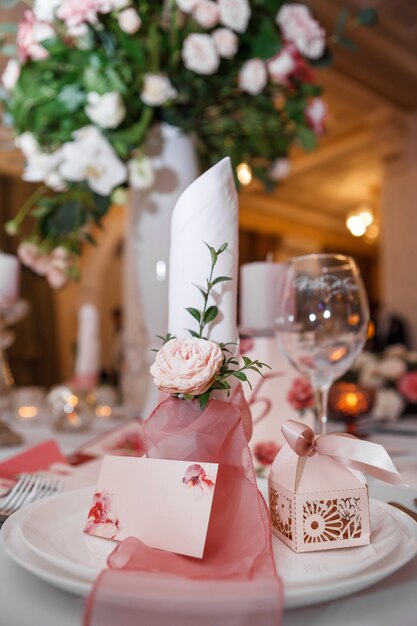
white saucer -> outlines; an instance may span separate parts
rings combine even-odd
[[[371,585],[387,576],[412,559],[417,552],[417,524],[406,515],[384,503],[373,500],[371,507],[371,525],[373,529],[373,542],[370,546],[297,555],[281,542],[274,538],[274,552],[279,572],[284,582],[286,608],[300,607],[333,599],[350,594]],[[107,557],[114,547],[114,543],[98,538],[83,535],[82,529],[91,500],[92,488],[66,493],[33,505],[13,515],[4,525],[0,536],[7,553],[23,567],[44,580],[67,591],[81,595],[87,595],[97,574],[105,567]]]

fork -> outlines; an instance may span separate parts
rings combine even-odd
[[[20,478],[2,504],[0,511],[0,528],[12,513],[31,503],[60,492],[63,487],[62,481],[58,479],[24,474]]]

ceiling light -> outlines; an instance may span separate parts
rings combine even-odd
[[[252,170],[249,164],[243,162],[238,165],[236,170],[237,172],[237,176],[240,183],[244,186],[246,186],[250,184],[252,180]]]
[[[360,237],[364,235],[366,231],[366,227],[361,218],[357,215],[352,215],[346,220],[346,225],[351,234],[356,237]]]

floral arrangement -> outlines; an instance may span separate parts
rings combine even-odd
[[[226,391],[230,396],[231,386],[230,380],[234,378],[251,385],[244,370],[251,370],[262,375],[261,369],[269,366],[257,360],[253,360],[246,356],[242,357],[243,365],[239,368],[239,362],[230,346],[237,346],[233,343],[218,344],[209,340],[204,336],[206,327],[216,320],[219,311],[218,307],[209,303],[212,288],[219,283],[231,280],[228,276],[220,276],[214,277],[214,271],[219,256],[227,249],[227,243],[223,243],[218,250],[207,244],[211,257],[211,271],[206,283],[206,287],[196,286],[203,298],[203,305],[201,311],[191,306],[186,309],[190,315],[198,324],[198,330],[187,329],[191,336],[187,338],[176,338],[169,334],[165,337],[160,337],[163,341],[163,347],[156,353],[156,358],[150,369],[155,384],[160,390],[180,399],[189,400],[197,398],[202,409],[205,408],[213,391]]]
[[[356,383],[375,390],[375,399],[371,414],[374,418],[382,420],[399,418],[405,412],[416,412],[417,406],[417,353],[408,351],[405,346],[399,344],[387,347],[380,355],[365,350],[357,360],[351,370],[342,379]]]
[[[287,153],[295,142],[308,151],[315,147],[318,135],[323,132],[327,109],[314,75],[314,66],[327,64],[331,59],[325,32],[305,4],[273,0],[33,0],[17,30],[18,60],[11,58],[2,77],[6,115],[16,131],[16,143],[26,158],[25,180],[44,183],[13,221],[7,223],[8,234],[17,235],[28,216],[33,223],[33,232],[19,250],[22,262],[47,278],[53,287],[59,287],[77,274],[74,262],[86,242],[92,243],[91,226],[99,222],[112,203],[125,203],[125,188],[150,188],[155,180],[152,164],[143,151],[148,130],[156,121],[164,121],[194,135],[201,156],[207,167],[229,154],[235,166],[245,161],[252,169],[254,176],[271,186],[288,173]],[[372,25],[376,20],[375,10],[365,8],[351,19],[347,10],[342,12],[331,41],[350,47],[354,44],[345,34],[347,25]],[[6,23],[0,30],[0,53],[13,55],[12,25]],[[0,6],[13,6],[18,0],[0,0]]]

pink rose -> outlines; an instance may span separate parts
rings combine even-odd
[[[37,21],[32,11],[29,10],[24,12],[24,18],[18,27],[17,36],[17,43],[20,61],[24,63],[30,60],[42,60],[49,57],[49,52],[39,43],[54,36],[54,30],[48,23]]]
[[[39,251],[38,254],[31,267],[32,270],[41,276],[46,276],[50,268],[50,256]]]
[[[194,18],[200,26],[207,29],[212,28],[218,23],[219,19],[219,9],[218,5],[214,2],[210,0],[199,0],[194,10],[193,15]]]
[[[285,46],[282,50],[267,62],[268,71],[271,78],[275,83],[287,84],[288,78],[295,70],[297,66],[293,50],[291,46]]]
[[[225,28],[218,28],[212,33],[212,37],[214,41],[217,50],[220,56],[229,59],[234,57],[238,49],[238,38],[236,34],[229,29]]]
[[[68,29],[75,35],[76,31],[73,29],[87,23],[94,24],[98,21],[97,13],[108,13],[112,8],[111,3],[100,0],[61,0],[60,4],[56,11],[56,15],[59,19],[64,21]]]
[[[328,113],[328,109],[326,104],[322,98],[316,97],[311,100],[307,107],[305,111],[306,118],[309,125],[314,132],[319,135],[323,133],[325,128],[325,124],[327,117]]]
[[[400,393],[404,396],[406,400],[412,403],[417,403],[417,371],[413,371],[405,374],[399,381],[397,387]]]
[[[287,395],[287,399],[290,405],[297,411],[302,411],[308,408],[311,408],[315,406],[315,400],[314,391],[309,380],[301,377],[296,377],[293,381],[292,385]]]
[[[271,465],[273,462],[280,449],[280,448],[275,441],[268,441],[264,442],[260,442],[256,444],[253,451],[254,455],[258,462],[264,465]]]
[[[258,95],[263,90],[267,83],[267,73],[265,63],[259,59],[252,59],[245,62],[239,74],[239,87],[252,95]]]
[[[220,20],[223,25],[237,32],[242,33],[246,31],[249,20],[251,16],[251,8],[248,0],[218,0],[218,3],[220,11]]]
[[[325,47],[325,32],[313,17],[309,9],[305,5],[297,3],[291,3],[283,5],[277,13],[276,20],[282,31],[285,40],[294,43],[299,52],[308,58],[317,59],[323,55]]]
[[[219,56],[214,41],[210,35],[201,33],[191,33],[185,38],[182,51],[182,57],[186,68],[199,74],[208,75],[213,74],[218,69],[219,63]]]
[[[268,171],[269,176],[272,180],[277,181],[283,180],[288,177],[291,170],[291,166],[289,158],[282,157],[284,158],[279,158],[274,161]]]
[[[53,289],[60,289],[64,287],[68,282],[69,278],[66,270],[60,268],[52,265],[48,269],[46,273],[46,277],[49,284]]]
[[[125,33],[129,34],[133,34],[137,32],[141,26],[142,21],[138,13],[134,8],[130,7],[120,12],[118,18],[118,22],[120,27]]]
[[[166,342],[156,355],[155,361],[150,370],[156,385],[160,390],[171,394],[189,394],[195,396],[202,394],[208,390],[214,381],[214,377],[220,370],[223,360],[223,353],[217,344],[204,339],[194,338],[176,338]]]
[[[17,254],[22,264],[30,268],[32,268],[34,264],[40,253],[38,248],[36,244],[29,242],[22,242],[18,247]]]

